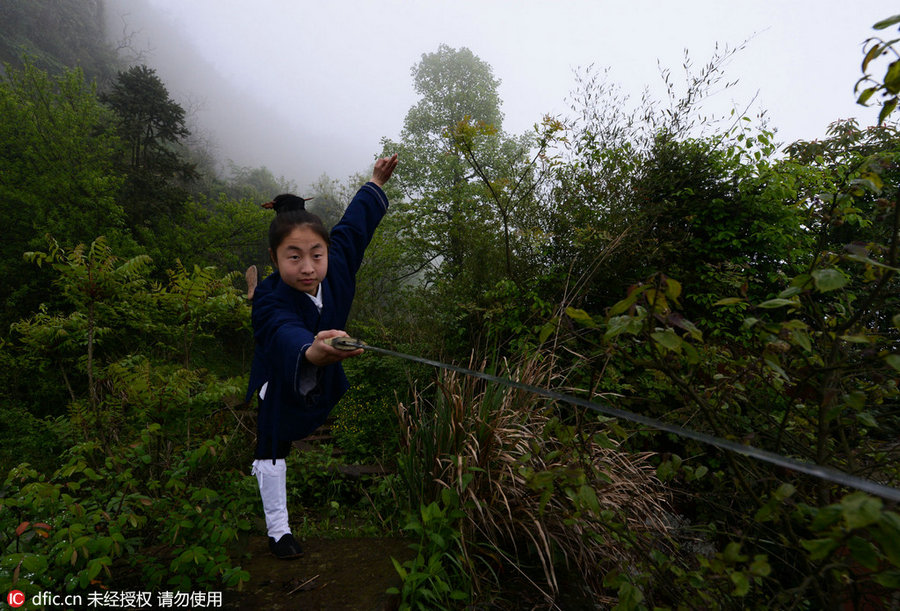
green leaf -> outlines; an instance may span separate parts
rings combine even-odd
[[[798,306],[797,302],[787,299],[774,298],[776,299],[771,299],[758,304],[758,307],[766,309],[772,309],[787,306]]]
[[[856,415],[858,421],[862,424],[870,428],[878,428],[877,422],[874,418],[871,413],[867,412],[862,412]]]
[[[810,554],[810,560],[821,560],[827,557],[838,545],[838,541],[831,538],[821,538],[823,539],[801,540],[801,544]]]
[[[871,570],[875,570],[878,565],[878,553],[875,547],[868,541],[858,536],[852,536],[848,542],[848,548],[853,558],[863,566]]]
[[[786,289],[782,291],[778,294],[778,298],[788,299],[793,296],[802,293],[803,291],[802,287],[798,286],[791,286]]]
[[[683,344],[684,353],[688,363],[693,365],[700,362],[700,356],[698,352],[692,345],[688,343]]]
[[[732,572],[730,577],[735,586],[733,594],[737,596],[744,596],[749,592],[750,586],[750,581],[744,573],[738,572]]]
[[[862,528],[878,521],[881,515],[882,503],[880,499],[873,497],[861,492],[857,492],[848,495],[841,500],[840,505],[842,515],[849,529]]]
[[[884,86],[891,94],[897,94],[900,90],[900,60],[894,60],[889,66],[884,78]]]
[[[805,328],[793,328],[791,334],[795,343],[801,347],[806,351],[812,351],[812,345],[808,334]]]
[[[895,24],[900,23],[900,15],[895,15],[885,19],[878,22],[873,25],[873,29],[880,30],[885,29]]]
[[[877,89],[876,87],[869,87],[863,91],[860,95],[857,100],[857,104],[865,106],[869,98],[874,94]]]
[[[623,333],[635,334],[640,332],[642,322],[637,318],[632,316],[624,315],[614,317],[609,320],[607,330],[604,335],[604,339],[609,339],[617,336]]]
[[[543,344],[556,329],[557,318],[555,317],[549,321],[542,326],[539,333],[538,340],[538,344]]]
[[[731,305],[747,301],[743,298],[737,297],[730,297],[728,298],[724,298],[717,301],[712,306],[720,306]]]
[[[887,571],[878,573],[873,576],[873,580],[880,585],[891,590],[900,590],[900,571]]]
[[[48,563],[45,557],[31,554],[26,554],[22,559],[22,567],[31,573],[41,574],[46,570]]]
[[[763,577],[768,576],[771,572],[771,567],[765,554],[759,554],[754,556],[754,559],[749,568],[751,573],[756,576]]]
[[[892,98],[884,103],[880,112],[878,120],[878,124],[881,125],[888,116],[893,112],[896,107],[898,102],[897,98]]]
[[[900,272],[900,268],[893,267],[874,260],[862,254],[854,253],[853,254],[845,255],[845,259],[863,263],[867,265],[870,265],[884,269]]]
[[[729,542],[726,547],[722,555],[725,560],[730,563],[742,562],[747,560],[747,556],[740,554],[741,543],[735,542]]]
[[[566,310],[566,314],[575,321],[585,326],[593,328],[596,324],[591,316],[585,310],[569,307]]]
[[[862,334],[858,334],[854,335],[844,335],[840,336],[840,339],[851,343],[862,344],[873,343],[877,340],[875,337]]]
[[[881,543],[883,551],[887,557],[894,566],[900,567],[900,516],[894,512],[888,511],[883,512],[878,526],[876,530],[883,536],[877,537]]]
[[[626,311],[633,305],[634,305],[641,294],[651,287],[648,285],[644,285],[632,290],[625,299],[622,300],[613,305],[608,314],[610,316],[615,316]]]
[[[821,292],[826,292],[841,288],[847,284],[848,280],[846,276],[837,269],[830,268],[813,271],[812,274],[815,284],[817,290]]]
[[[884,357],[885,362],[895,370],[900,371],[900,354],[889,354]]]
[[[670,278],[666,278],[666,282],[667,286],[665,292],[666,296],[671,299],[676,300],[680,296],[682,291],[682,287],[681,283],[676,280]]]
[[[796,488],[792,484],[784,483],[776,490],[773,496],[780,501],[790,497],[796,492]]]
[[[672,329],[667,329],[664,331],[651,333],[651,338],[658,343],[667,349],[677,353],[680,353],[683,341]]]
[[[876,43],[866,54],[862,63],[861,68],[861,72],[865,73],[867,68],[868,64],[877,57],[885,50],[881,44]],[[871,89],[875,89],[874,87]]]

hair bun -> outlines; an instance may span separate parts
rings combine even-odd
[[[273,199],[275,200],[262,204],[262,207],[275,210],[276,214],[297,210],[305,210],[305,202],[314,198],[304,198],[291,194],[281,194]]]

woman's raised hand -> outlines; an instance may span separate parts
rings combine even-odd
[[[376,161],[371,181],[380,187],[383,187],[385,183],[389,180],[398,162],[398,157],[396,153],[391,156],[382,158],[381,158]]]

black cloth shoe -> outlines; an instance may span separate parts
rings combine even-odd
[[[301,547],[294,538],[291,533],[287,533],[276,542],[274,538],[269,537],[269,548],[271,553],[280,559],[291,559],[299,557],[303,555],[303,551]]]

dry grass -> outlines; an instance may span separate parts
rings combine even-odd
[[[489,585],[479,582],[477,564],[490,563],[491,572],[515,570],[551,603],[560,595],[559,566],[566,566],[585,577],[585,584],[597,601],[602,594],[602,577],[610,569],[626,569],[666,532],[665,493],[645,455],[625,454],[603,434],[603,426],[592,420],[577,427],[561,423],[556,414],[572,415],[572,407],[560,407],[523,390],[510,389],[449,372],[439,383],[435,400],[429,404],[419,393],[411,407],[400,406],[401,437],[406,453],[403,475],[413,489],[413,506],[437,499],[442,488],[455,488],[465,515],[462,526],[462,552],[472,572],[476,590]],[[528,385],[545,386],[549,383],[549,367],[531,359],[507,375]],[[539,562],[541,579],[521,568]]]

